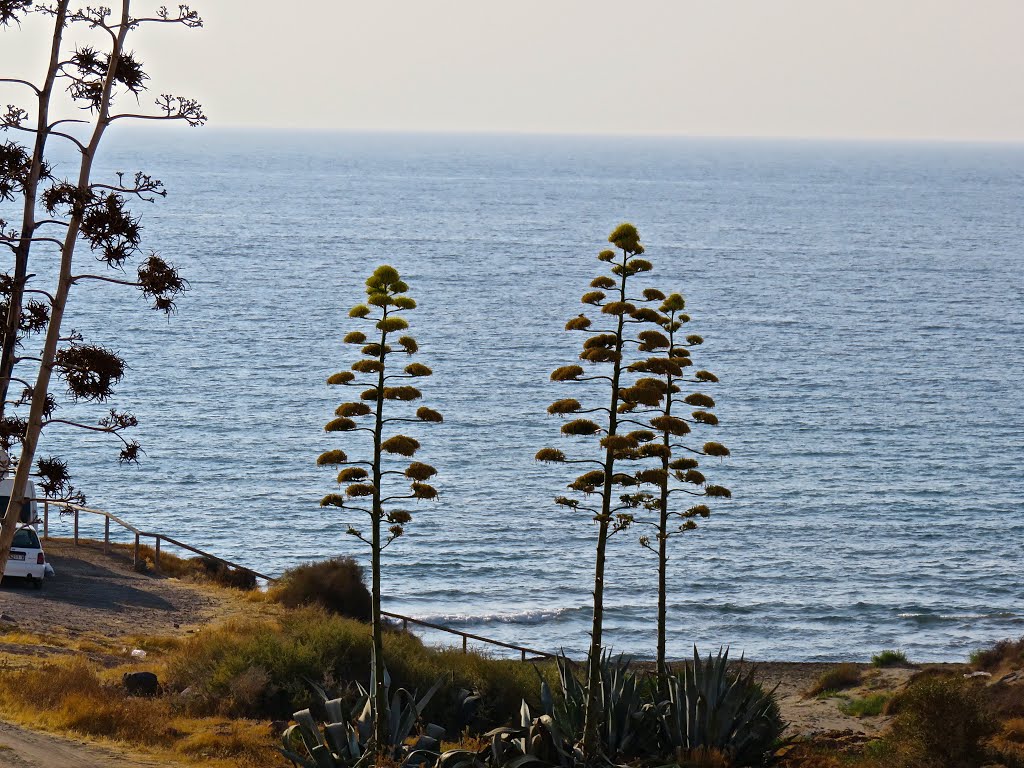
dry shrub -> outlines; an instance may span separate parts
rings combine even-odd
[[[1007,768],[1024,768],[1024,718],[1013,718],[1002,723],[1002,731],[990,741],[990,748],[996,760]]]
[[[991,710],[999,719],[1011,720],[1020,718],[1024,719],[1024,685],[1018,684],[997,683],[986,687],[985,692]]]
[[[270,674],[260,666],[251,666],[232,679],[227,686],[227,695],[220,703],[219,709],[222,714],[230,716],[239,716],[247,712],[257,711],[263,709],[263,703],[268,694],[273,688]]]
[[[1003,667],[1011,667],[1016,668],[1024,666],[1024,636],[1015,641],[1007,639],[999,641],[989,648],[977,650],[971,654],[970,661],[973,667],[980,670],[991,671]]]
[[[371,618],[371,596],[363,580],[363,570],[352,558],[340,557],[324,561],[304,564],[286,571],[270,591],[268,596],[290,608],[315,605],[333,613],[368,623]]]
[[[861,682],[861,671],[857,665],[850,663],[844,663],[831,668],[824,672],[810,688],[805,692],[805,696],[810,697],[816,696],[828,691],[837,691],[856,686]]]
[[[177,699],[169,696],[148,698],[130,697],[116,679],[118,669],[99,675],[84,658],[73,658],[17,669],[0,670],[0,710],[6,719],[16,720],[32,727],[65,731],[161,751],[174,751],[194,757],[222,758],[236,768],[262,768],[285,765],[273,747],[274,741],[268,723],[192,719],[179,716]]]
[[[981,765],[985,756],[985,740],[995,732],[996,727],[986,702],[983,686],[959,677],[927,676],[914,681],[898,696],[899,706],[885,740],[893,756],[893,765],[903,768],[931,768],[936,765],[945,768],[974,768]]]
[[[726,754],[717,749],[708,747],[703,747],[692,750],[680,751],[676,756],[676,768],[732,768],[733,764]]]

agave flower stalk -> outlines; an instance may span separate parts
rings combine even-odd
[[[562,366],[551,373],[551,380],[561,382],[592,382],[594,387],[605,388],[608,405],[585,409],[578,400],[570,398],[556,401],[547,409],[550,414],[576,417],[562,425],[561,432],[567,436],[598,437],[603,456],[599,459],[568,459],[563,451],[552,448],[542,449],[536,456],[538,461],[589,465],[594,468],[577,477],[568,487],[585,499],[596,495],[601,503],[594,507],[584,505],[579,498],[559,496],[555,502],[570,509],[591,512],[598,529],[595,557],[594,600],[588,667],[587,704],[583,744],[583,752],[587,761],[597,759],[599,747],[599,725],[602,720],[602,686],[600,662],[602,654],[605,576],[608,540],[611,536],[627,528],[633,521],[630,501],[617,498],[617,489],[637,484],[634,473],[616,470],[617,463],[638,461],[657,455],[661,447],[649,443],[656,436],[648,429],[622,433],[619,414],[625,404],[620,394],[632,382],[625,379],[624,351],[627,343],[636,342],[633,328],[656,319],[657,313],[651,308],[639,305],[665,297],[659,293],[634,297],[629,293],[630,277],[652,270],[651,262],[640,257],[644,252],[637,230],[632,224],[624,223],[614,230],[608,239],[619,251],[605,250],[598,255],[598,260],[609,265],[611,275],[601,274],[591,282],[591,289],[581,297],[582,303],[599,309],[604,328],[593,328],[594,322],[584,313],[569,321],[565,329],[587,334],[580,359],[594,366],[608,366],[607,373],[586,373],[581,365]]]
[[[134,415],[112,411],[93,425],[53,417],[56,401],[49,391],[54,373],[65,381],[70,399],[105,403],[126,367],[115,352],[93,345],[79,345],[81,335],[62,332],[62,321],[74,286],[96,280],[139,288],[161,312],[172,313],[176,299],[188,285],[172,266],[153,253],[138,269],[137,281],[93,274],[76,274],[74,258],[79,241],[85,241],[93,255],[107,267],[120,271],[140,251],[140,220],[129,211],[128,198],[150,201],[165,194],[161,182],[139,172],[132,183],[118,173],[116,183],[99,183],[93,179],[93,164],[109,126],[120,119],[183,120],[194,126],[205,124],[206,116],[196,101],[164,93],[156,99],[157,112],[120,112],[114,103],[125,91],[138,98],[148,77],[125,43],[131,32],[148,23],[180,24],[191,29],[202,25],[202,19],[186,5],[179,5],[177,15],[162,7],[153,18],[132,15],[131,0],[121,0],[118,13],[105,6],[85,6],[71,12],[63,5],[41,7],[43,12],[57,14],[62,36],[69,24],[81,24],[107,41],[103,51],[84,44],[57,64],[57,77],[65,79],[70,100],[92,117],[88,120],[61,120],[48,123],[43,132],[69,141],[78,152],[77,180],[53,180],[39,196],[49,218],[35,223],[29,232],[10,233],[0,226],[0,242],[17,252],[28,236],[33,249],[47,245],[59,254],[56,285],[51,291],[35,291],[48,301],[40,323],[46,332],[34,384],[9,376],[25,386],[21,400],[13,405],[30,404],[27,419],[5,416],[0,425],[0,442],[18,440],[21,446],[13,485],[0,534],[0,573],[4,568],[18,523],[41,432],[49,424],[58,423],[117,436],[123,445],[118,459],[126,463],[136,461],[141,447],[122,438],[119,432],[136,424]],[[71,492],[64,462],[52,457],[39,459],[38,468],[48,487]],[[26,111],[12,105],[0,118],[4,130],[39,134],[39,126],[29,125]],[[88,124],[82,139],[54,127],[71,122]],[[6,19],[10,2],[0,3],[0,18]],[[52,52],[60,49],[60,40],[54,40]]]
[[[9,244],[14,253],[15,270],[9,285],[5,323],[2,329],[2,351],[0,355],[0,418],[3,417],[13,370],[18,339],[26,330],[38,330],[38,326],[23,327],[23,308],[30,252],[34,235],[39,228],[36,218],[40,181],[49,175],[49,168],[44,158],[47,139],[55,127],[51,126],[49,117],[51,100],[60,65],[61,46],[68,12],[69,0],[58,0],[51,10],[54,20],[50,54],[46,71],[42,84],[38,87],[30,82],[4,78],[0,82],[9,82],[27,86],[36,95],[36,121],[32,154],[13,142],[7,142],[0,149],[0,165],[4,170],[0,177],[0,199],[11,199],[15,190],[20,191],[23,203],[22,222],[16,241]],[[5,26],[17,18],[19,2],[9,9],[0,7],[0,26]]]
[[[331,375],[327,384],[363,389],[357,401],[341,403],[324,429],[330,433],[366,433],[373,437],[369,460],[352,460],[339,448],[320,454],[317,465],[340,467],[336,482],[344,486],[341,493],[328,494],[319,503],[368,516],[370,525],[369,535],[351,524],[346,532],[370,547],[372,588],[371,627],[373,645],[370,700],[373,711],[373,746],[379,756],[388,742],[387,699],[381,606],[381,556],[383,551],[402,535],[412,516],[403,503],[410,500],[433,500],[439,494],[427,481],[437,473],[434,467],[417,461],[404,462],[415,455],[421,445],[415,438],[401,434],[384,435],[389,425],[402,422],[435,423],[444,420],[438,412],[422,405],[413,415],[385,415],[385,403],[412,403],[423,396],[418,388],[403,382],[431,376],[432,370],[418,361],[402,366],[394,362],[394,354],[414,355],[419,347],[411,335],[399,335],[410,327],[403,314],[416,308],[416,302],[406,294],[408,287],[395,268],[382,264],[366,279],[366,303],[353,307],[348,316],[367,324],[374,339],[358,329],[345,335],[344,343],[360,346],[362,355],[348,370]],[[408,485],[408,490],[395,490],[397,484]]]
[[[698,456],[729,456],[729,450],[719,442],[705,442],[701,448],[693,448],[680,442],[697,426],[715,426],[719,419],[709,410],[715,406],[714,399],[700,391],[681,396],[681,384],[705,384],[718,382],[717,375],[702,369],[688,377],[685,370],[692,366],[691,349],[704,343],[701,336],[692,333],[680,339],[682,327],[691,319],[685,312],[685,300],[679,293],[673,293],[665,299],[659,308],[659,317],[653,321],[661,330],[646,330],[639,333],[639,351],[652,353],[651,357],[631,363],[630,370],[648,375],[622,394],[632,415],[647,414],[650,428],[660,434],[662,448],[660,469],[637,472],[638,483],[657,485],[657,495],[641,491],[632,497],[633,503],[658,512],[658,521],[646,523],[656,528],[657,548],[652,543],[649,536],[640,536],[640,544],[656,553],[658,560],[657,664],[659,690],[664,697],[668,695],[669,675],[666,654],[668,540],[673,536],[695,529],[697,517],[707,518],[712,511],[704,502],[682,509],[675,508],[673,494],[719,498],[729,498],[732,492],[722,486],[708,484],[700,470]],[[672,413],[675,404],[695,407],[688,418]]]

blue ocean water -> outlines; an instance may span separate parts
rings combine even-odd
[[[674,540],[670,578],[670,654],[728,644],[752,657],[788,660],[865,658],[882,648],[903,648],[915,660],[953,660],[989,640],[1024,634],[1024,255],[1024,147],[723,141],[643,138],[269,134],[186,130],[120,134],[99,160],[106,171],[145,169],[168,184],[168,199],[140,207],[149,246],[181,266],[192,287],[168,321],[128,290],[94,285],[76,291],[67,324],[119,350],[132,367],[113,404],[136,412],[145,456],[138,467],[118,467],[115,447],[98,436],[53,429],[40,450],[65,455],[91,504],[267,572],[337,554],[365,555],[345,530],[352,519],[317,503],[333,486],[333,472],[315,467],[317,453],[331,446],[357,452],[357,438],[328,437],[321,429],[345,394],[324,385],[325,377],[355,359],[341,342],[367,272],[384,261],[401,269],[421,307],[409,317],[425,363],[435,369],[422,402],[443,412],[445,424],[414,433],[424,442],[419,458],[438,467],[441,501],[421,504],[407,535],[386,552],[385,607],[510,642],[579,654],[587,644],[594,526],[550,502],[571,478],[564,470],[532,461],[539,447],[567,446],[545,405],[574,392],[548,381],[550,369],[575,361],[579,339],[562,329],[598,266],[594,256],[620,220],[636,223],[655,267],[649,283],[686,294],[693,329],[707,340],[694,359],[719,375],[716,438],[731,448],[732,458],[709,465],[707,474],[735,492],[696,532]],[[614,539],[608,574],[607,641],[618,650],[651,657],[654,649],[655,562],[630,532]]]

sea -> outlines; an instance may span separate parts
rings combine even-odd
[[[367,548],[345,531],[363,524],[357,514],[319,506],[320,497],[338,490],[334,471],[316,466],[317,454],[331,447],[365,455],[366,435],[325,434],[324,425],[350,393],[324,382],[357,358],[342,336],[359,327],[346,313],[364,297],[363,280],[380,263],[399,269],[419,307],[408,315],[422,362],[434,370],[420,402],[443,413],[445,423],[407,431],[423,443],[417,458],[437,467],[438,501],[413,505],[414,520],[383,557],[385,609],[529,648],[580,655],[588,645],[596,527],[587,514],[554,505],[573,476],[568,467],[536,463],[536,451],[549,445],[584,458],[594,445],[562,436],[546,406],[557,397],[596,397],[578,385],[550,383],[550,370],[577,361],[580,337],[563,329],[601,265],[596,258],[616,224],[634,222],[655,268],[642,284],[685,294],[691,331],[705,337],[694,361],[721,380],[702,389],[715,398],[720,425],[694,435],[726,444],[732,456],[703,462],[709,479],[733,491],[697,529],[670,541],[668,648],[672,658],[719,648],[763,660],[865,660],[880,649],[902,649],[915,661],[952,661],[998,639],[1024,633],[1024,146],[585,136],[347,134],[142,128],[110,135],[97,164],[97,181],[141,170],[165,182],[167,199],[134,204],[144,229],[144,246],[179,266],[191,285],[171,318],[154,311],[134,289],[91,281],[74,288],[65,327],[119,351],[131,367],[110,404],[66,406],[61,416],[95,422],[110,407],[131,410],[141,422],[133,435],[146,451],[137,466],[120,466],[111,438],[55,425],[45,431],[39,454],[63,456],[90,505],[272,575],[308,561],[346,555],[367,562]],[[647,659],[655,653],[656,559],[638,544],[641,525],[613,537],[607,572],[605,638],[612,650]],[[52,284],[53,253],[40,248],[32,269],[40,289]],[[103,273],[85,246],[79,248],[77,272]],[[71,157],[58,156],[56,174],[74,175]],[[427,642],[459,644],[459,637],[427,632]],[[100,535],[101,522],[82,518],[83,535]],[[52,521],[52,534],[71,532],[66,518]]]

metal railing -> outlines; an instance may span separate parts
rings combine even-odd
[[[31,500],[43,505],[43,540],[49,540],[50,503],[62,510],[70,510],[73,515],[73,538],[75,546],[79,545],[79,526],[81,513],[96,515],[104,518],[104,552],[109,553],[111,544],[110,527],[111,520],[134,535],[133,566],[137,566],[141,561],[141,542],[143,538],[152,538],[154,555],[153,568],[156,573],[160,573],[161,541],[238,570],[245,571],[272,584],[277,579],[192,546],[164,534],[144,531],[123,520],[112,513],[75,504],[51,501],[44,498],[37,498]],[[400,614],[382,610],[382,615],[402,621],[403,629],[408,629],[409,623],[462,637],[462,653],[468,653],[468,641],[471,640],[520,652],[521,661],[527,661],[527,653],[538,659],[554,658],[555,654],[489,638]]]
[[[555,658],[555,654],[500,641],[429,622],[387,611],[381,610],[382,615],[401,620],[403,625],[403,629],[407,629],[410,622],[428,628],[456,635],[462,637],[462,653],[468,653],[468,639],[470,639],[503,648],[520,651],[522,661],[527,661],[527,654],[531,654],[542,659],[549,658]]]

